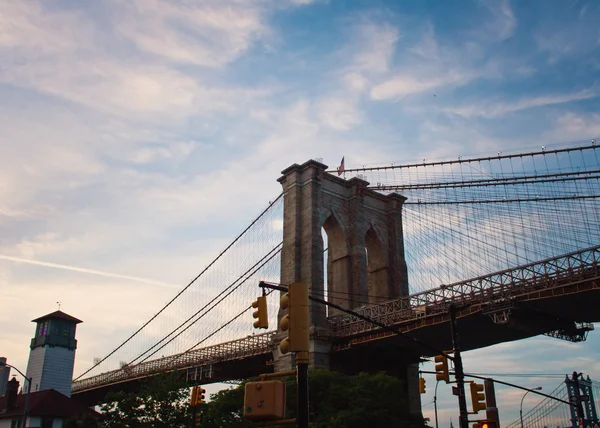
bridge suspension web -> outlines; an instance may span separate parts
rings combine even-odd
[[[411,293],[424,291],[444,284],[448,284],[598,245],[600,238],[600,146],[588,141],[588,143],[556,148],[544,147],[527,153],[507,154],[477,158],[460,158],[448,161],[406,164],[348,170],[348,175],[356,175],[370,182],[373,189],[386,193],[397,192],[407,197],[403,212],[404,235]]]
[[[166,356],[176,356],[199,347],[203,347],[255,334],[251,321],[250,304],[260,293],[258,286],[259,280],[279,282],[280,256],[282,241],[282,217],[283,199],[280,195],[265,211],[195,278],[141,327],[92,368],[80,374],[75,380],[120,368],[128,370],[137,365]],[[272,294],[268,296],[269,319],[275,321],[279,295]]]
[[[600,146],[589,143],[550,149],[546,148],[526,153],[486,157],[358,169],[348,172],[369,181],[373,189],[382,192],[397,192],[406,196],[403,221],[410,290],[414,293],[558,255],[598,245],[600,236],[599,198],[600,194]],[[195,349],[257,335],[252,326],[249,304],[259,295],[258,280],[279,282],[283,216],[283,199],[280,195],[229,245],[195,278],[140,327],[90,369],[78,375],[75,381],[83,378],[117,376],[128,370],[161,360],[161,367],[167,367]],[[268,296],[269,319],[275,329],[278,293]],[[263,347],[267,336],[260,336]]]

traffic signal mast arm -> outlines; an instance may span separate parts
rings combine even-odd
[[[416,344],[426,348],[449,359],[454,361],[454,357],[441,350],[435,348],[426,343],[420,341],[415,338],[406,335],[397,329],[388,326],[380,322],[367,317],[351,310],[317,297],[309,295],[309,299],[316,302],[338,310],[360,319],[371,323],[383,329],[383,330],[388,331]],[[277,284],[269,283],[261,280],[258,287],[277,290],[285,292],[288,292],[288,288]]]

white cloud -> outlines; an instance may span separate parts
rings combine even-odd
[[[266,34],[268,30],[264,24],[260,2],[252,1],[241,1],[225,2],[215,1],[174,3],[160,0],[138,0],[131,2],[120,2],[123,9],[116,25],[117,30],[136,44],[140,49],[176,62],[191,63],[207,67],[220,67],[234,60],[250,46],[253,42]]]
[[[567,112],[557,117],[555,127],[547,133],[549,137],[557,138],[566,141],[580,140],[582,138],[597,138],[600,134],[600,114],[596,113],[583,113]]]
[[[17,62],[23,62],[31,58],[30,51],[34,50],[37,57],[73,49],[92,42],[93,32],[93,26],[82,14],[72,10],[48,12],[44,10],[44,3],[39,1],[21,2],[6,1],[8,2],[0,2],[0,46],[7,49],[17,49],[13,54],[12,59]]]
[[[407,74],[395,76],[384,82],[374,86],[370,92],[371,98],[375,100],[380,100],[399,99],[409,95],[416,94],[440,88],[461,86],[467,84],[474,76],[468,73],[456,70],[446,70],[446,72],[428,77],[416,77],[416,74]]]
[[[201,114],[212,111],[226,111],[240,105],[242,101],[264,93],[261,89],[250,89],[203,83],[198,75],[186,74],[167,64],[149,60],[142,63],[135,55],[120,55],[107,50],[98,34],[107,31],[81,10],[66,12],[45,11],[40,2],[3,2],[1,17],[6,21],[0,40],[10,50],[13,61],[0,68],[0,82],[33,89],[108,113],[135,118],[140,115],[160,116],[161,120],[179,118],[184,115]],[[177,4],[155,0],[135,3],[123,2],[110,3],[112,16],[120,20],[115,25],[140,48],[170,59],[195,62],[210,67],[221,67],[245,52],[258,35],[266,32],[262,19],[260,2],[236,2],[232,5],[219,2],[196,4]]]
[[[487,24],[488,30],[495,35],[498,39],[503,40],[512,36],[517,25],[517,20],[510,5],[510,1],[508,0],[494,1],[482,0],[482,2],[494,16],[495,19]]]
[[[143,147],[135,150],[129,157],[132,162],[140,164],[145,164],[154,162],[161,159],[171,159],[177,161],[183,160],[196,150],[198,144],[192,140],[188,142],[178,142],[156,147]]]
[[[361,116],[354,102],[348,99],[334,98],[324,98],[319,101],[317,109],[322,123],[334,129],[341,130],[347,130],[359,124],[361,120]]]
[[[381,73],[388,72],[397,41],[400,37],[399,31],[394,26],[387,24],[366,23],[358,27],[359,41],[359,49],[354,59],[355,67],[366,72]]]
[[[526,109],[554,105],[595,98],[600,95],[597,89],[594,87],[592,88],[572,93],[536,96],[524,98],[511,102],[506,102],[490,101],[484,104],[478,104],[463,106],[446,108],[444,111],[466,117],[480,116],[490,118],[500,117],[510,113]]]

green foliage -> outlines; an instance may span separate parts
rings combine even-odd
[[[103,426],[107,428],[143,428],[148,427],[165,428],[190,427],[191,417],[189,402],[189,389],[177,374],[157,376],[142,384],[141,391],[137,393],[118,392],[106,394],[105,404],[100,408],[104,416]]]
[[[406,414],[406,396],[403,383],[399,379],[383,374],[361,374],[357,376],[348,376],[324,370],[311,370],[309,379],[310,397],[311,428],[363,428],[367,426],[380,427],[392,426],[413,427],[425,427],[424,419],[420,416]],[[219,428],[252,427],[253,424],[243,419],[243,406],[244,384],[237,388],[221,391],[213,396],[203,410],[202,428]],[[295,418],[296,389],[294,377],[285,379],[287,386],[287,400],[286,418]]]
[[[62,428],[97,428],[101,425],[95,418],[89,417],[85,417],[83,418],[72,418],[65,421]]]
[[[423,417],[406,414],[406,396],[403,383],[399,379],[383,374],[361,374],[354,377],[324,370],[312,370],[309,377],[310,397],[311,428],[353,428],[398,426],[407,427],[425,427]],[[105,418],[101,426],[106,428],[187,427],[191,426],[192,418],[189,403],[189,390],[177,375],[157,377],[143,384],[140,393],[128,393],[120,392],[107,395],[107,403],[101,407]],[[244,384],[239,387],[221,391],[211,396],[211,401],[203,405],[200,409],[202,416],[201,428],[240,428],[257,426],[243,418]],[[294,378],[286,378],[287,400],[286,418],[294,418],[296,414],[296,387]],[[73,421],[67,428],[95,428],[95,425],[87,425],[81,421]]]
[[[202,407],[202,428],[252,427],[256,426],[243,418],[244,383],[236,388],[232,389],[223,390],[211,395],[211,401]]]
[[[390,426],[416,427],[424,425],[422,418],[410,415],[406,412],[407,404],[407,399],[403,384],[399,379],[383,374],[361,374],[357,376],[346,376],[331,372],[322,370],[313,372],[310,378],[311,426],[315,428],[355,428],[369,426],[381,427]]]

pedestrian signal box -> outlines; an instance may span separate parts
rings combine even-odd
[[[278,380],[267,381],[249,382],[245,384],[244,407],[244,418],[253,421],[263,421],[284,419],[285,414],[286,392],[286,387],[285,382]]]

